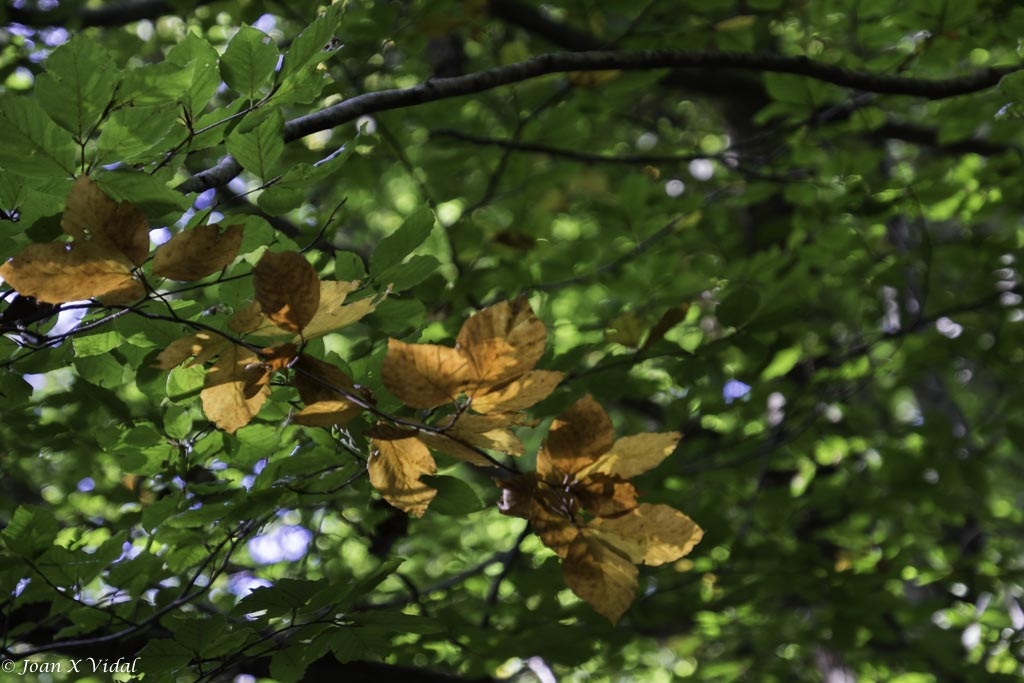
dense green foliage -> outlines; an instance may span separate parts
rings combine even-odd
[[[75,179],[87,173],[107,195],[142,209],[157,241],[206,222],[243,226],[239,255],[224,269],[188,285],[153,276],[151,258],[135,271],[151,288],[138,301],[34,306],[8,291],[0,305],[0,659],[15,662],[11,680],[67,680],[70,660],[135,661],[144,680],[359,680],[390,675],[406,680],[859,681],[941,682],[1018,680],[1024,669],[1024,461],[1024,312],[1020,274],[1024,203],[1012,184],[1021,170],[1024,73],[1017,72],[1024,8],[1002,0],[785,0],[642,2],[619,0],[346,0],[328,8],[314,2],[147,2],[98,9],[70,0],[42,10],[25,1],[0,12],[0,257],[65,238],[60,219]],[[633,480],[646,500],[679,508],[704,527],[704,539],[686,559],[641,571],[638,598],[614,628],[566,587],[558,560],[518,518],[501,515],[493,471],[438,454],[437,496],[420,519],[390,508],[366,477],[369,417],[340,428],[300,426],[290,367],[277,367],[263,410],[232,434],[213,425],[201,406],[204,366],[154,367],[167,344],[193,332],[223,328],[253,297],[252,269],[266,249],[304,252],[322,280],[360,281],[354,300],[383,297],[369,316],[304,347],[369,389],[383,413],[419,417],[388,392],[380,376],[389,338],[449,345],[472,312],[524,294],[549,332],[542,368],[566,373],[555,393],[528,410],[536,422],[518,429],[527,453],[499,463],[529,471],[554,416],[587,393],[605,406],[619,434],[681,431],[681,445],[663,464]]]

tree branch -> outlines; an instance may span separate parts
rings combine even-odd
[[[1002,77],[1019,69],[1015,67],[981,70],[972,74],[944,79],[917,78],[855,71],[837,66],[813,61],[805,57],[732,52],[708,52],[677,50],[648,50],[644,51],[598,51],[545,54],[520,62],[456,77],[429,80],[413,87],[386,90],[360,95],[323,109],[288,121],[284,130],[284,139],[288,142],[350,122],[364,115],[473,94],[551,74],[581,71],[719,68],[798,75],[843,87],[882,94],[942,99],[978,92],[995,86]],[[226,183],[241,171],[241,167],[231,156],[225,156],[213,168],[197,173],[177,188],[185,193],[202,191]]]

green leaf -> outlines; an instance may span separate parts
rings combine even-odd
[[[119,346],[124,341],[122,336],[117,331],[107,331],[93,334],[74,337],[73,344],[76,356],[81,357],[96,355],[105,353]]]
[[[24,556],[31,556],[52,546],[56,538],[59,528],[57,521],[50,510],[36,507],[18,507],[15,511],[9,522],[0,535],[6,546],[12,553]]]
[[[351,154],[350,145],[346,145],[346,149],[315,165],[303,163],[296,164],[286,172],[259,196],[258,203],[263,210],[273,215],[279,215],[297,208],[308,198],[308,186],[324,179],[337,177],[339,171]]]
[[[301,646],[285,647],[278,651],[272,656],[270,666],[270,674],[274,679],[283,683],[293,683],[301,679],[309,663],[305,658],[306,648]]]
[[[199,394],[202,388],[206,370],[201,366],[194,366],[190,367],[176,367],[169,371],[166,383],[166,395],[172,401],[178,403],[188,401]]]
[[[126,366],[114,353],[107,353],[100,355],[95,355],[75,358],[74,366],[78,376],[90,383],[103,388],[110,388],[119,387],[131,381],[132,375],[131,369]]]
[[[193,657],[192,652],[187,648],[171,639],[156,639],[150,641],[139,653],[140,662],[144,662],[147,675],[170,674],[179,671],[187,666]]]
[[[295,38],[285,55],[279,77],[282,81],[290,76],[306,69],[307,65],[321,61],[325,54],[325,50],[334,37],[340,21],[343,10],[343,4],[339,3],[329,7],[322,16],[317,19]]]
[[[340,251],[336,253],[334,274],[336,280],[343,281],[361,280],[366,277],[366,271],[364,262],[362,256],[356,253],[348,251]]]
[[[227,137],[227,149],[245,169],[264,180],[270,180],[275,165],[284,150],[283,131],[283,116],[279,110],[275,110],[258,124],[247,129],[245,122]]]
[[[277,580],[273,586],[265,587],[258,587],[240,601],[233,610],[233,614],[240,615],[249,614],[265,610],[268,617],[279,616],[295,610],[301,610],[309,601],[311,597],[323,588],[323,581],[298,580],[285,578]]]
[[[84,34],[74,34],[70,40],[56,48],[46,61],[46,72],[36,80],[36,94],[40,103],[55,122],[82,140],[86,139],[113,99],[120,77],[120,73],[107,51]]]
[[[365,659],[378,659],[391,649],[391,635],[382,628],[353,626],[339,629],[330,636],[330,648],[339,662],[345,663],[349,661]]]
[[[220,83],[219,56],[215,48],[205,39],[193,33],[188,33],[186,37],[168,52],[166,62],[177,66],[180,71],[189,75],[189,82],[180,101],[195,115],[202,111],[215,93]]]
[[[75,176],[76,158],[76,146],[70,132],[59,127],[49,118],[36,99],[4,95],[0,100],[0,167],[9,172],[36,177],[62,176],[66,177]]]
[[[185,438],[191,432],[192,426],[192,420],[188,410],[180,406],[172,405],[166,408],[164,413],[163,420],[164,430],[169,437],[180,440]]]
[[[768,381],[786,374],[798,363],[802,355],[800,346],[795,346],[779,351],[766,368],[761,372],[761,380]]]
[[[469,484],[456,477],[437,475],[439,476],[421,477],[425,484],[436,489],[438,493],[431,503],[430,510],[440,514],[452,516],[463,516],[483,509],[484,505],[477,493]]]
[[[415,255],[404,263],[398,264],[387,269],[375,278],[383,285],[390,285],[393,291],[404,291],[414,287],[436,272],[440,266],[440,262],[432,255]]]
[[[721,301],[716,309],[716,316],[723,325],[729,327],[739,327],[749,322],[759,308],[761,299],[760,294],[757,290],[750,286],[743,285],[729,289],[729,294]]]
[[[256,100],[261,88],[273,74],[279,59],[279,52],[271,37],[261,31],[250,26],[243,25],[234,36],[220,59],[220,73],[226,84],[251,100]]]
[[[96,142],[96,163],[118,162],[128,164],[155,160],[185,137],[186,130],[178,124],[181,111],[162,103],[145,105],[125,106],[112,113],[103,123],[100,134]]]
[[[375,249],[370,260],[370,274],[376,278],[390,268],[402,262],[408,255],[425,241],[432,231],[434,224],[434,216],[428,207],[421,207],[407,218],[396,231],[382,240]]]

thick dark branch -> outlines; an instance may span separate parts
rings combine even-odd
[[[290,142],[310,134],[338,126],[370,113],[397,109],[481,92],[551,74],[578,71],[723,68],[800,75],[836,85],[876,93],[942,99],[981,91],[996,85],[1001,78],[1018,68],[986,69],[969,75],[945,79],[927,79],[860,72],[799,57],[768,54],[666,50],[644,51],[601,51],[545,54],[522,62],[456,77],[431,80],[413,87],[366,93],[290,121],[285,125],[285,141]],[[183,192],[199,192],[227,182],[241,171],[241,167],[229,157],[225,157],[213,168],[199,173],[178,187]]]

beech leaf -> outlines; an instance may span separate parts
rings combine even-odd
[[[231,342],[220,335],[205,331],[201,331],[194,334],[174,340],[162,351],[158,355],[154,367],[165,370],[172,369],[192,357],[189,367],[203,364],[214,357]]]
[[[67,198],[67,204],[61,220],[62,230],[79,242],[88,241],[108,243],[118,250],[134,265],[140,265],[148,258],[150,244],[148,220],[143,212],[133,204],[116,202],[102,191],[88,176],[80,176],[75,182]]]
[[[255,353],[243,347],[231,344],[223,351],[206,375],[201,395],[204,414],[221,429],[229,433],[233,433],[250,422],[257,414],[269,395],[269,387],[264,386],[254,395],[247,397],[245,389],[251,375],[253,366],[259,366],[259,358]]]
[[[504,301],[484,309],[468,319],[463,325],[457,337],[457,346],[469,359],[474,371],[474,378],[492,385],[507,381],[532,370],[544,353],[547,335],[545,326],[536,316],[524,296],[512,301]]]
[[[158,276],[180,281],[191,281],[198,280],[221,270],[230,264],[236,258],[242,242],[243,230],[242,225],[233,225],[223,229],[217,224],[199,226],[174,235],[170,240],[158,247],[154,254],[153,273]]]
[[[334,426],[345,426],[362,412],[361,408],[350,402],[342,400],[326,400],[309,404],[300,411],[294,414],[292,419],[295,423],[307,426],[329,427]]]
[[[392,506],[418,517],[423,515],[437,491],[421,481],[422,475],[432,475],[436,473],[436,465],[426,445],[413,436],[395,439],[372,438],[371,443],[371,453],[367,465],[370,482]]]
[[[631,551],[633,561],[655,566],[675,561],[689,553],[703,537],[703,530],[687,515],[667,505],[642,504],[625,514],[617,517],[595,518],[589,526],[599,531],[615,547],[624,549],[639,544],[639,552]]]
[[[303,331],[303,336],[307,339],[318,337],[348,326],[356,322],[375,310],[383,297],[367,297],[348,304],[344,304],[348,294],[359,288],[359,281],[322,281],[320,285],[319,306],[310,322]]]
[[[313,318],[320,304],[320,281],[316,272],[303,255],[297,252],[265,252],[254,269],[254,286],[256,299],[265,315],[280,328],[295,333],[301,332]]]
[[[554,468],[566,474],[575,474],[590,465],[613,445],[615,437],[613,426],[605,411],[590,395],[586,395],[560,414],[553,423],[546,442],[538,456],[537,471],[546,475]]]
[[[108,243],[87,241],[68,243],[29,244],[16,256],[0,266],[0,276],[23,296],[31,296],[40,302],[56,304],[72,301],[97,298],[108,304],[129,303],[145,295],[145,288],[131,273],[131,263]]]
[[[607,452],[602,455],[590,466],[581,471],[578,475],[583,476],[593,473],[600,473],[616,475],[624,479],[628,479],[647,471],[657,466],[674,451],[682,435],[678,432],[669,432],[665,433],[647,433],[623,437],[615,441]]]
[[[426,409],[452,402],[456,399],[466,385],[469,368],[466,357],[456,349],[432,344],[410,344],[390,338],[387,353],[382,368],[382,380],[386,388],[409,407]]]
[[[599,537],[591,532],[584,531],[577,536],[570,546],[563,564],[563,575],[566,583],[574,593],[589,604],[614,625],[628,609],[634,598],[638,585],[638,570],[631,561],[601,541]]]
[[[474,395],[472,403],[473,409],[483,413],[502,413],[518,411],[531,407],[549,396],[564,377],[564,373],[544,370],[533,370],[504,384]]]

